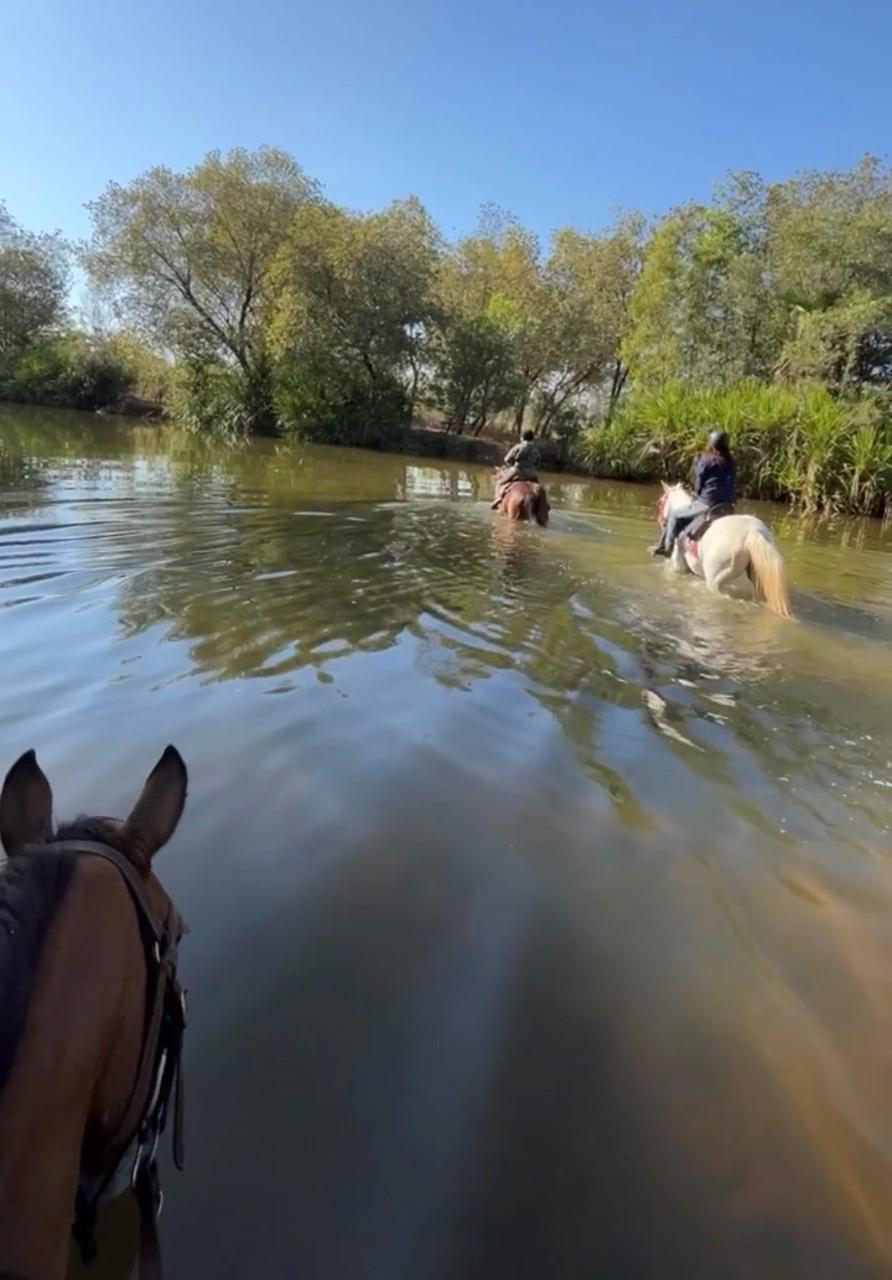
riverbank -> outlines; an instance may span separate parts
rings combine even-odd
[[[418,456],[473,463],[495,467],[502,463],[506,453],[516,441],[516,437],[498,438],[487,436],[476,437],[460,435],[416,423],[389,439],[384,439],[380,444],[381,451],[414,454]],[[581,458],[565,460],[560,442],[546,440],[537,442],[542,458],[542,469],[597,478]]]
[[[802,400],[789,394],[781,405],[787,413],[759,414],[745,399],[736,420],[729,423],[728,402],[715,404],[716,396],[701,392],[685,413],[667,411],[668,397],[658,405],[631,398],[612,424],[588,429],[570,452],[561,441],[539,441],[543,471],[632,484],[648,484],[686,479],[703,444],[704,424],[727,424],[735,453],[739,497],[779,503],[806,515],[892,517],[892,442],[887,442],[888,425],[867,422],[861,405],[861,421],[853,420],[850,411],[814,393],[806,414]],[[498,467],[514,438],[462,435],[416,421],[410,426],[398,427],[362,440],[313,441],[328,446],[370,449],[377,452]],[[95,410],[97,418],[120,415],[130,422],[183,426],[164,414],[162,405],[128,396],[126,405]],[[213,439],[214,432],[185,427],[194,434]],[[276,431],[275,439],[294,440],[292,432]],[[770,404],[776,409],[779,398],[772,394]]]

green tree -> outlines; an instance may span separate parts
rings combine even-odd
[[[429,397],[445,414],[449,427],[460,434],[468,430],[478,436],[493,415],[509,407],[519,392],[513,353],[508,336],[495,320],[486,314],[469,317],[447,312],[442,317],[432,334],[427,353],[430,365]]]
[[[543,262],[537,239],[498,210],[486,212],[479,233],[460,242],[443,261],[439,279],[440,321],[433,345],[434,390],[456,426],[479,432],[488,418],[508,408],[518,431],[529,413],[542,434],[572,436],[599,396],[605,399],[609,418],[628,377],[620,348],[628,326],[629,301],[640,267],[643,220],[637,215],[625,215],[600,235],[584,235],[568,228],[555,234],[548,259]]]
[[[623,350],[636,378],[647,385],[674,378],[700,380],[711,386],[725,386],[748,378],[823,382],[839,391],[890,382],[892,362],[892,173],[870,156],[849,173],[808,173],[768,186],[755,174],[740,173],[718,188],[712,205],[689,205],[671,213],[657,225],[646,250],[644,266],[630,306],[631,326]]]
[[[867,157],[850,172],[809,172],[769,188],[764,201],[772,276],[778,292],[790,309],[793,321],[782,355],[782,371],[787,378],[820,379],[839,389],[889,383],[892,378],[892,172],[873,157]]]
[[[540,381],[536,422],[543,433],[561,422],[578,426],[579,413],[589,407],[593,394],[605,400],[605,419],[609,422],[623,392],[629,372],[621,350],[629,325],[629,303],[640,271],[644,220],[639,214],[625,214],[601,235],[585,235],[567,227],[553,236],[551,253],[545,269],[550,288],[551,355],[547,378]]]
[[[66,316],[65,301],[69,280],[67,244],[58,234],[35,234],[24,231],[9,214],[4,204],[0,203],[0,354],[16,353],[60,326]]]
[[[421,203],[412,197],[371,215],[354,215],[330,205],[309,205],[295,216],[278,258],[276,273],[277,299],[271,330],[277,355],[286,356],[324,349],[341,362],[359,366],[372,387],[383,376],[410,373],[415,366],[423,333],[431,317],[431,292],[438,251],[438,234]]]
[[[277,298],[270,330],[271,345],[278,362],[280,382],[279,411],[287,426],[303,434],[320,433],[325,437],[379,439],[409,419],[418,381],[423,340],[429,326],[432,306],[431,292],[438,252],[438,233],[420,202],[411,197],[375,214],[355,215],[330,205],[309,205],[294,217],[276,265]]]
[[[747,225],[740,211],[725,203],[712,207],[692,205],[673,212],[658,225],[646,249],[642,272],[630,304],[630,328],[622,351],[636,379],[651,383],[673,378],[698,378],[712,385],[727,385],[743,378],[768,376],[777,359],[786,321],[786,310],[772,298],[762,229]]]
[[[541,270],[538,240],[502,211],[491,206],[483,211],[478,232],[455,245],[442,259],[437,284],[437,313],[429,351],[431,399],[446,413],[451,426],[460,432],[469,429],[478,435],[494,414],[511,409],[515,427],[520,427],[532,391],[550,362],[548,289]]]
[[[185,174],[154,167],[126,187],[113,183],[89,207],[94,231],[83,257],[92,283],[105,295],[111,296],[121,317],[162,344],[194,360],[216,360],[240,370],[252,414],[263,404],[268,364],[266,333],[274,298],[273,269],[296,213],[319,198],[318,189],[290,156],[276,149],[234,150],[225,157],[214,151]]]
[[[76,331],[33,340],[13,353],[5,353],[0,360],[0,399],[90,410],[115,406],[133,387],[135,380],[134,370],[112,346]]]

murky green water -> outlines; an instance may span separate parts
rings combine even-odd
[[[716,600],[646,558],[654,493],[574,481],[549,485],[556,514],[548,531],[511,525],[487,511],[487,472],[362,453],[256,444],[231,452],[192,439],[81,416],[4,410],[0,416],[0,649],[6,681],[0,719],[3,762],[36,745],[63,809],[122,813],[165,742],[174,740],[192,768],[188,814],[158,869],[191,924],[184,961],[192,999],[188,1172],[168,1179],[163,1231],[170,1275],[328,1280],[591,1280],[595,1277],[874,1277],[892,1274],[892,888],[892,538],[870,523],[817,530],[769,511],[790,564],[797,623],[790,626],[742,600]],[[127,1273],[112,1240],[99,1275]]]

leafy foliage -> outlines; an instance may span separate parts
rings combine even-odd
[[[620,219],[602,235],[590,236],[568,229],[555,233],[549,255],[544,258],[536,238],[499,210],[485,211],[478,233],[461,241],[443,257],[438,278],[438,312],[430,344],[430,395],[456,430],[479,433],[494,415],[510,408],[515,429],[520,429],[528,415],[540,432],[572,436],[607,384],[611,409],[627,376],[619,352],[628,317],[628,300],[639,268],[643,221],[635,215]]]
[[[20,228],[0,201],[0,354],[18,351],[60,326],[65,317],[65,300],[69,277],[67,246],[60,236],[29,233]]]
[[[408,422],[418,381],[421,346],[432,315],[432,285],[437,262],[438,236],[420,202],[411,198],[372,215],[354,215],[327,205],[308,206],[295,217],[277,262],[278,300],[269,335],[278,360],[276,403],[279,421],[286,431],[306,437],[375,444]]]
[[[328,443],[378,447],[395,442],[410,420],[410,408],[405,385],[390,374],[380,375],[372,385],[366,378],[355,379],[355,367],[341,365],[329,358],[305,358],[286,367],[278,382],[276,394],[277,417],[284,431],[295,438]]]
[[[122,316],[161,343],[191,358],[216,358],[236,363],[245,373],[265,359],[265,331],[273,299],[272,270],[294,216],[306,204],[318,199],[318,190],[289,155],[267,147],[253,153],[236,149],[224,158],[215,151],[183,175],[158,166],[126,186],[113,183],[89,206],[94,232],[83,258],[93,284],[113,300]]]
[[[630,304],[630,328],[623,349],[636,381],[653,383],[672,378],[694,379],[721,387],[748,377],[796,383],[818,379],[840,394],[889,383],[892,372],[892,173],[870,157],[849,173],[807,173],[786,182],[766,185],[754,174],[738,174],[718,190],[712,206],[690,205],[669,214],[655,229],[647,248],[642,274]]]
[[[0,353],[0,399],[61,407],[68,406],[89,410],[114,406],[133,388],[136,380],[133,368],[113,348],[79,333],[72,333],[62,337],[41,339],[15,351]]]
[[[172,379],[168,403],[173,417],[190,429],[216,432],[223,436],[234,437],[246,435],[273,421],[271,370],[266,361],[256,363],[247,370],[212,357],[193,357],[178,362]]]

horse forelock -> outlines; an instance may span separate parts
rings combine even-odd
[[[29,1006],[34,979],[47,933],[70,884],[76,861],[76,854],[34,851],[14,857],[0,873],[0,1093],[4,1088],[14,1062]]]
[[[55,840],[89,840],[109,844],[114,848],[119,848],[120,844],[119,836],[121,823],[112,818],[80,816],[72,821],[59,826],[55,836]]]

